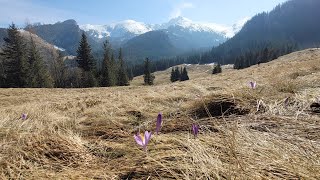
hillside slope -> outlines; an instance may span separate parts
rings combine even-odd
[[[269,48],[269,51],[278,51],[284,48],[288,45],[292,46],[296,46],[296,48],[302,49],[314,47],[319,47],[320,43],[320,26],[316,21],[317,17],[320,17],[320,11],[317,10],[320,8],[320,1],[316,0],[290,0],[277,6],[270,12],[266,13],[266,12],[256,15],[243,26],[242,30],[233,37],[221,45],[212,49],[212,56],[218,61],[225,63],[234,63],[237,57],[245,54],[243,53],[250,52],[262,51],[266,48]]]
[[[320,94],[320,49],[309,49],[281,57],[271,62],[241,70],[228,70],[218,75],[210,75],[208,66],[188,66],[191,80],[186,82],[170,83],[161,80],[170,76],[170,70],[155,73],[156,86],[138,86],[122,87],[83,89],[0,89],[0,178],[24,179],[42,179],[47,178],[70,179],[228,179],[318,179],[320,175],[319,167],[320,137],[320,118],[315,109],[310,109],[310,105]],[[135,143],[133,135],[140,131],[148,130],[154,132],[156,117],[160,111],[164,116],[163,126],[159,135],[153,134],[146,153]],[[198,138],[194,138],[190,131],[193,123],[199,124],[201,128]],[[257,81],[257,89],[251,89],[248,85],[248,81]],[[19,118],[22,113],[28,113],[28,119],[24,121]]]
[[[20,30],[20,34],[21,34],[24,40],[27,45],[30,43],[31,39],[32,38],[35,43],[37,48],[40,53],[40,54],[46,62],[48,64],[53,61],[54,58],[58,56],[58,54],[57,47],[47,42],[38,36],[29,32],[24,30]],[[7,29],[1,28],[0,29],[0,50],[2,45],[4,45],[4,41],[3,38],[7,37]]]
[[[174,47],[171,41],[166,33],[162,31],[151,31],[136,37],[135,37],[127,42],[124,46],[124,54],[126,54],[127,59],[143,59],[147,57],[152,58],[156,58],[176,55],[177,52],[176,47]]]

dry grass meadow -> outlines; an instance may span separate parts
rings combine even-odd
[[[142,77],[135,78],[130,87],[79,89],[0,89],[0,179],[320,179],[320,116],[310,106],[320,94],[320,49],[309,49],[281,57],[275,61],[241,70],[226,69],[221,75],[210,75],[211,66],[188,66],[190,81],[174,83],[169,82],[170,70],[156,73],[155,85],[150,87],[142,86]],[[163,128],[158,136],[153,134],[146,154],[135,142],[133,136],[136,132],[148,130],[155,131],[156,117],[160,111],[164,116]],[[199,136],[196,140],[191,133],[192,123],[198,123],[201,128]],[[253,90],[248,87],[248,81],[257,81],[258,87]],[[28,119],[24,121],[20,117],[22,113],[28,113]]]

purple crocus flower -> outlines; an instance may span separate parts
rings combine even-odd
[[[27,114],[25,113],[24,112],[21,116],[22,121],[23,120],[26,120],[27,118]]]
[[[195,138],[196,138],[199,133],[199,125],[193,124],[192,127],[192,131]]]
[[[159,113],[157,119],[156,126],[156,130],[157,136],[160,130],[162,125],[162,113]]]
[[[151,138],[151,132],[145,131],[144,137],[143,134],[140,134],[134,135],[134,138],[138,145],[142,146],[145,152],[146,150],[147,152],[147,146]]]
[[[255,89],[257,84],[255,83],[257,82],[251,82],[253,81],[249,82],[251,88],[254,89]]]

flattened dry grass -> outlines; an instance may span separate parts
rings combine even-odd
[[[156,73],[156,85],[149,87],[140,86],[141,76],[135,79],[132,86],[126,87],[79,89],[0,89],[0,179],[320,179],[320,116],[309,107],[320,94],[320,70],[319,66],[320,56],[320,49],[311,49],[290,54],[272,62],[242,70],[227,70],[217,75],[210,75],[210,66],[188,66],[191,81],[172,83],[167,82],[171,70]],[[153,135],[146,153],[134,143],[133,134],[147,130],[154,132],[157,113],[162,112],[164,116],[163,127],[159,135]],[[191,133],[191,127],[194,123],[199,124],[201,129],[197,139]],[[257,81],[257,89],[249,89],[248,81]],[[28,120],[21,120],[20,113],[28,113]],[[285,82],[291,82],[293,86]]]

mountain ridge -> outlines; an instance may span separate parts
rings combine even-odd
[[[182,16],[178,16],[178,17],[171,19],[167,22],[159,24],[149,24],[129,19],[129,20],[120,21],[118,22],[104,25],[100,25],[88,24],[79,25],[80,29],[84,30],[84,31],[93,33],[97,38],[101,38],[112,37],[112,32],[115,27],[120,26],[125,26],[128,31],[137,34],[135,35],[140,35],[147,32],[156,30],[167,29],[171,26],[179,26],[184,28],[188,28],[193,31],[205,31],[217,33],[224,35],[226,38],[230,38],[236,34],[241,28],[245,23],[245,22],[249,20],[249,17],[246,17],[233,24],[232,26],[228,26],[215,23],[205,22],[199,22],[193,21],[187,18]]]

